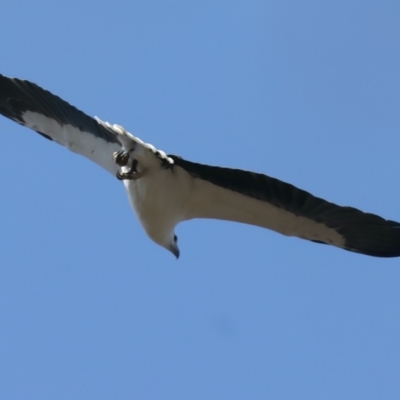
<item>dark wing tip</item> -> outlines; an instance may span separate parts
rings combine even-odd
[[[345,240],[345,246],[346,250],[352,251],[376,257],[400,257],[400,223],[393,221],[384,219],[376,215],[368,213],[364,213],[353,208],[355,214],[353,219],[351,216],[348,220],[343,222],[337,230]]]
[[[69,124],[77,128],[91,133],[107,142],[115,143],[119,143],[115,134],[112,130],[100,124],[94,119],[59,97],[29,81],[16,78],[10,78],[0,74],[0,113],[6,117],[26,126],[23,116],[26,111],[31,111],[48,117],[56,121],[62,125]],[[46,133],[38,132],[42,135],[48,138],[50,137]]]
[[[14,106],[14,102],[19,100],[14,98],[13,94],[15,94],[15,89],[13,89],[14,84],[14,79],[8,78],[0,74],[0,113],[6,117],[11,119],[19,123],[23,123],[21,115],[23,111]]]

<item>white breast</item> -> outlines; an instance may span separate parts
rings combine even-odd
[[[135,180],[125,180],[124,183],[127,190],[130,202],[137,216],[149,237],[156,242],[160,243],[166,235],[170,233],[178,223],[187,218],[190,192],[193,185],[193,179],[186,171],[179,167],[165,169],[158,163],[157,167],[148,169],[142,178]]]

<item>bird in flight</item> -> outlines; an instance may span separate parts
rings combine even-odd
[[[92,118],[52,93],[31,82],[0,75],[0,113],[6,117],[37,132],[44,137],[88,158],[98,164],[124,183],[131,204],[148,236],[155,242],[179,257],[178,240],[174,230],[178,223],[196,218],[209,218],[239,222],[267,228],[288,236],[293,236],[319,243],[329,244],[346,250],[377,257],[400,257],[400,223],[350,207],[343,207],[324,200],[294,186],[263,174],[244,170],[200,164],[186,160],[179,156],[169,155],[134,136],[118,125],[112,125],[97,118]]]

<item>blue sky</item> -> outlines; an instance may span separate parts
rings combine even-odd
[[[363,399],[400,398],[400,260],[377,259],[282,236],[260,228],[218,221],[193,221],[177,227],[182,257],[178,261],[147,238],[129,206],[122,184],[92,163],[1,117],[0,198],[0,398],[5,399]],[[90,114],[120,125],[162,150],[198,162],[254,170],[284,180],[338,204],[349,205],[400,221],[399,149],[400,33],[398,1],[376,1],[190,2],[179,1],[89,2],[45,2],[15,1],[3,6],[0,33],[2,74],[32,80]]]

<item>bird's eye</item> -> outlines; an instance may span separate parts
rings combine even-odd
[[[177,242],[177,238],[178,239],[176,234],[175,236],[174,234],[174,242]]]

